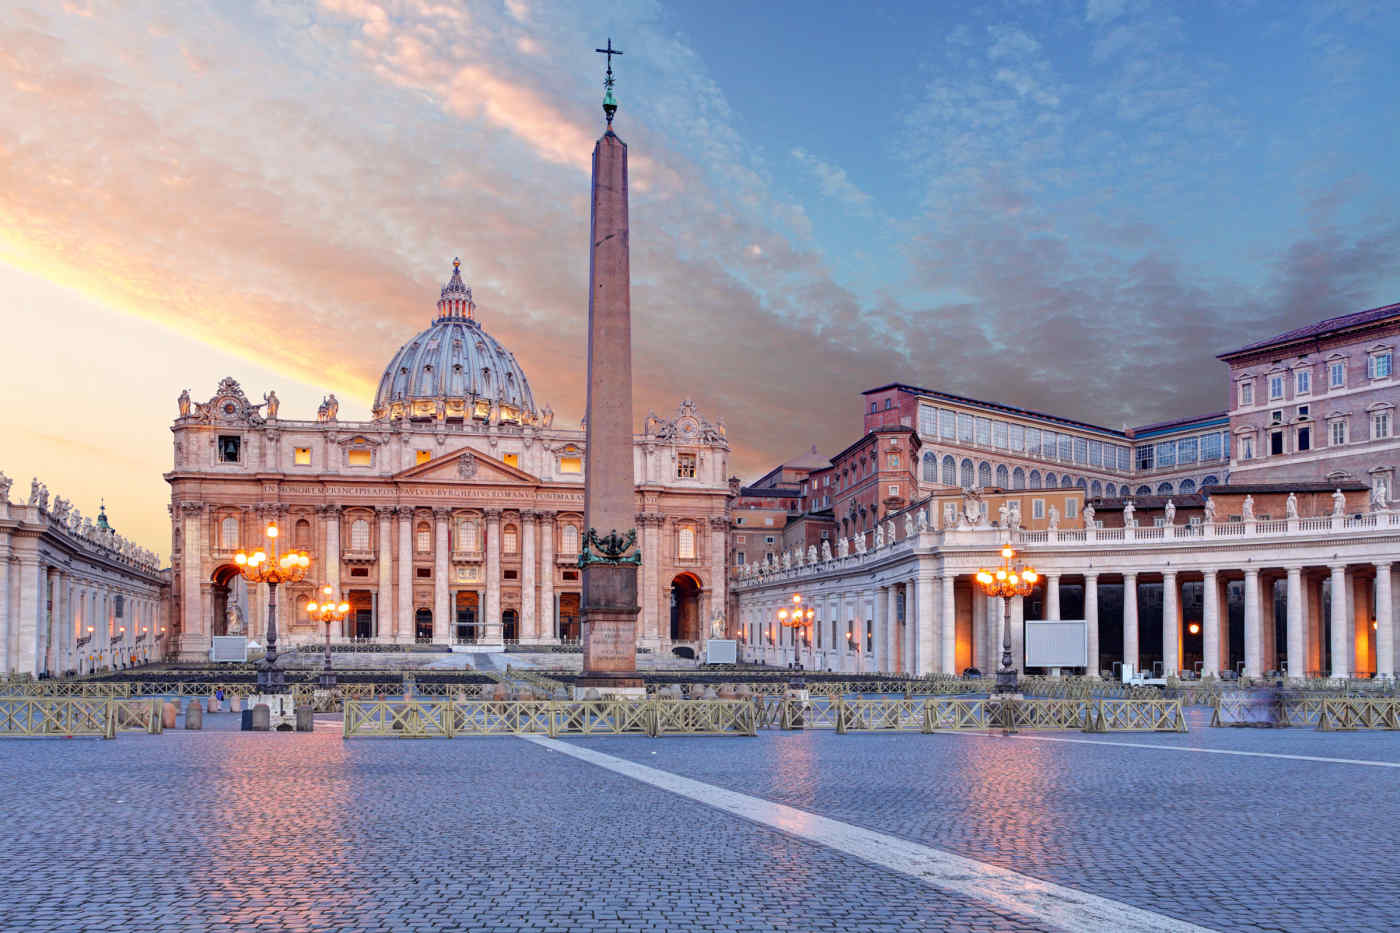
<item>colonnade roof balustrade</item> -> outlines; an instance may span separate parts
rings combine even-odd
[[[1185,572],[1213,563],[1260,568],[1302,564],[1311,566],[1400,561],[1400,510],[1383,510],[1355,515],[1113,528],[1033,530],[1009,529],[992,525],[938,529],[900,528],[902,535],[885,535],[880,545],[813,562],[804,559],[784,570],[778,561],[748,573],[741,570],[731,583],[735,593],[856,572],[873,572],[913,557],[942,557],[944,572],[971,573],[984,552],[1008,543],[1034,552],[1045,570],[1070,572],[1085,569],[1090,556],[1096,573],[1153,568],[1169,560],[1174,570]],[[1055,565],[1061,557],[1075,560],[1069,567]],[[889,521],[883,527],[891,530],[906,523]]]

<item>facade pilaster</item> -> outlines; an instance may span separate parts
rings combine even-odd
[[[1350,642],[1348,635],[1350,626],[1347,612],[1348,592],[1346,568],[1343,564],[1329,566],[1331,577],[1330,600],[1331,650],[1331,677],[1341,679],[1350,677]]]
[[[1137,573],[1124,573],[1123,608],[1123,660],[1125,665],[1130,665],[1134,673],[1140,669],[1139,631]]]
[[[339,597],[341,592],[341,579],[340,516],[342,511],[338,505],[327,505],[321,509],[321,515],[324,525],[325,552],[322,558],[322,564],[326,583],[332,587],[332,591]]]
[[[19,583],[20,591],[19,610],[17,672],[37,675],[40,658],[38,641],[40,632],[41,588],[44,582],[41,578],[37,548],[37,539],[33,540],[36,550],[32,554],[26,549],[19,554]]]
[[[1045,619],[1050,620],[1057,620],[1061,619],[1060,600],[1060,574],[1046,574],[1046,584]]]
[[[1260,666],[1262,673],[1279,670],[1276,632],[1275,581],[1261,574],[1259,590],[1260,598],[1260,641],[1261,647]]]
[[[1098,679],[1100,675],[1099,642],[1098,574],[1086,573],[1084,577],[1084,610],[1087,628],[1088,664],[1085,675],[1092,679]]]
[[[208,538],[204,528],[205,507],[203,503],[185,502],[180,505],[182,557],[181,564],[182,587],[180,654],[189,659],[207,657],[210,632],[203,609],[203,593],[207,576],[203,558]],[[105,629],[105,621],[100,616],[93,626],[100,630]]]
[[[890,607],[893,603],[889,587],[881,586],[875,590],[874,629],[874,643],[870,659],[870,667],[873,672],[887,672],[888,640],[888,621],[891,614]]]
[[[940,616],[940,655],[939,672],[948,675],[956,675],[956,609],[955,590],[956,576],[950,572],[944,572],[941,578],[940,589],[942,609]]]
[[[1026,670],[1025,657],[1025,599],[1019,596],[1011,598],[1010,608],[1011,616],[1013,665],[1020,673],[1024,674]]]
[[[16,617],[11,609],[11,585],[10,534],[0,529],[0,676],[12,671],[11,635],[15,630]],[[0,501],[0,509],[4,509],[4,503]]]
[[[500,531],[502,510],[495,508],[485,509],[486,527],[486,571],[485,641],[493,645],[502,643],[501,615],[500,609],[501,597],[501,550]]]
[[[663,626],[661,605],[660,568],[660,550],[661,528],[664,518],[660,513],[643,512],[636,516],[641,536],[642,556],[641,579],[641,645],[657,652],[669,638],[669,625]],[[662,635],[662,628],[666,627],[666,636]]]
[[[709,626],[716,612],[722,616],[727,613],[727,584],[726,571],[727,561],[728,519],[723,516],[714,516],[709,519],[710,535],[709,559],[710,563],[710,618],[701,619],[702,638],[709,638]]]
[[[414,511],[411,506],[398,507],[399,531],[398,577],[396,597],[397,630],[394,635],[395,642],[414,643],[416,636],[414,613],[413,574],[413,523]]]
[[[377,561],[378,581],[375,610],[375,634],[378,639],[394,640],[393,597],[393,570],[392,566],[393,548],[392,522],[393,508],[379,506],[376,510],[378,541],[378,557]]]
[[[451,512],[448,508],[435,508],[433,512],[435,521],[434,558],[434,589],[433,644],[446,644],[450,642],[449,633],[452,629],[449,583],[450,564],[449,557],[449,524]]]
[[[551,512],[542,512],[539,517],[540,557],[539,595],[537,607],[539,618],[537,626],[540,640],[544,643],[557,644],[559,640],[555,630],[555,598],[554,594],[556,515]]]
[[[1218,571],[1211,569],[1203,571],[1202,653],[1201,677],[1218,677],[1220,673],[1221,605]]]
[[[1176,571],[1165,571],[1163,576],[1162,643],[1163,677],[1178,677],[1180,665],[1179,655],[1180,635],[1180,591]]]
[[[1244,677],[1257,678],[1261,677],[1262,640],[1259,583],[1259,571],[1254,568],[1244,570],[1244,638],[1245,660]]]

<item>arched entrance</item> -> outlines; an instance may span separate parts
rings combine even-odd
[[[211,617],[209,630],[213,636],[230,635],[229,608],[234,607],[233,634],[249,634],[248,615],[250,605],[246,582],[235,565],[225,564],[215,569],[211,576]]]
[[[692,573],[681,573],[674,578],[671,585],[670,602],[670,636],[672,641],[697,641],[701,638],[700,603],[701,585],[699,579]]]
[[[513,609],[505,609],[502,613],[502,627],[503,631],[502,636],[504,641],[510,642],[519,640],[519,618],[517,610]]]
[[[415,641],[423,643],[431,642],[433,637],[433,617],[432,610],[427,608],[418,608],[415,613]]]
[[[478,640],[479,594],[475,591],[457,591],[455,598],[456,604],[455,633],[455,641],[460,644],[472,643]]]

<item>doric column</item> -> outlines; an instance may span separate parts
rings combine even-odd
[[[40,658],[38,642],[40,631],[39,617],[41,612],[41,577],[36,542],[36,549],[34,553],[22,552],[19,556],[19,601],[18,648],[15,671],[37,675]]]
[[[1286,639],[1287,675],[1290,680],[1300,680],[1306,677],[1307,663],[1305,641],[1303,603],[1302,568],[1297,566],[1286,567]]]
[[[10,647],[11,636],[16,622],[10,609],[10,579],[11,573],[10,550],[10,538],[7,532],[0,530],[0,676],[13,671]],[[0,510],[3,510],[4,503],[0,502]]]
[[[393,637],[396,642],[413,643],[416,636],[414,614],[413,579],[413,523],[414,511],[412,507],[402,506],[397,509],[399,524],[398,584],[396,593],[397,627]]]
[[[1346,567],[1343,563],[1329,566],[1331,574],[1330,605],[1332,678],[1346,678],[1350,676],[1350,642],[1348,638],[1349,620],[1347,614],[1347,605],[1348,601]]]
[[[450,562],[449,557],[449,523],[451,512],[448,508],[435,508],[433,512],[435,520],[433,641],[436,645],[450,642],[449,634],[452,630],[449,585]]]
[[[341,510],[338,505],[328,505],[320,509],[325,528],[325,550],[322,560],[326,583],[332,587],[332,591],[339,597],[340,593],[341,550],[340,545],[340,520]]]
[[[933,673],[936,669],[937,658],[935,652],[938,644],[936,626],[937,617],[933,595],[934,575],[932,568],[919,570],[917,580],[918,644],[918,665],[915,673],[921,676]]]
[[[559,643],[555,631],[554,593],[556,516],[551,512],[541,512],[539,525],[540,553],[539,597],[537,608],[539,623],[537,628],[541,641],[552,644]]]
[[[1245,658],[1244,677],[1257,678],[1261,676],[1262,641],[1259,584],[1259,572],[1257,568],[1247,568],[1244,572],[1244,646]]]
[[[1323,602],[1322,598],[1323,578],[1319,575],[1313,574],[1304,577],[1304,625],[1307,657],[1306,670],[1310,675],[1313,671],[1321,674],[1324,670]]]
[[[1164,571],[1163,576],[1162,644],[1163,667],[1163,677],[1177,676],[1179,672],[1180,616],[1180,593],[1176,573],[1172,571]]]
[[[1084,577],[1084,608],[1087,630],[1088,665],[1086,669],[1086,676],[1097,680],[1100,675],[1100,663],[1098,601],[1098,575],[1093,573],[1086,573]]]
[[[890,587],[877,587],[875,595],[874,626],[874,647],[870,659],[870,669],[874,672],[887,671],[888,641],[888,628],[887,624],[893,600]]]
[[[987,618],[987,601],[976,584],[972,586],[971,613],[973,637],[972,666],[977,667],[985,673],[995,670],[991,649],[991,638]]]
[[[393,508],[381,507],[376,508],[376,515],[378,519],[378,591],[376,595],[375,618],[375,633],[378,640],[394,641],[393,602],[393,571],[392,564],[393,546],[392,524]]]
[[[641,608],[641,632],[640,643],[654,651],[659,650],[664,642],[669,639],[669,627],[664,637],[661,604],[661,591],[659,574],[661,527],[665,517],[658,513],[643,512],[636,516],[641,536],[642,559],[640,604]]]
[[[1125,665],[1130,665],[1134,672],[1138,671],[1140,658],[1137,577],[1137,573],[1124,573],[1123,609],[1123,660]]]
[[[1201,673],[1202,677],[1219,675],[1220,643],[1221,638],[1220,619],[1220,595],[1218,573],[1214,568],[1203,571],[1202,652],[1203,656]]]
[[[944,674],[955,676],[956,672],[956,576],[946,569],[941,579],[940,648],[940,658],[939,671]]]
[[[522,555],[520,640],[525,643],[534,644],[538,642],[539,634],[536,599],[537,564],[536,537],[538,513],[532,510],[521,510],[521,547]]]
[[[499,645],[502,641],[500,606],[501,575],[500,508],[485,509],[486,525],[486,575],[485,642]]]
[[[1046,574],[1046,584],[1045,619],[1050,620],[1057,620],[1061,619],[1060,608],[1060,575],[1056,573]]]
[[[1380,678],[1393,677],[1395,672],[1395,636],[1391,569],[1392,562],[1377,562],[1375,566],[1376,570],[1376,656],[1377,660],[1376,675]]]

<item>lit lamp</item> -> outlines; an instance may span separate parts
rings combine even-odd
[[[276,523],[269,523],[265,532],[270,542],[269,548],[258,548],[250,554],[241,549],[234,556],[235,565],[242,576],[250,583],[267,583],[269,590],[269,601],[265,656],[258,666],[257,684],[260,692],[266,694],[283,693],[287,691],[284,672],[277,667],[276,589],[281,583],[294,583],[303,580],[310,565],[310,557],[305,551],[297,550],[280,553],[277,546],[279,531]]]
[[[336,685],[336,679],[332,667],[330,641],[330,627],[333,622],[343,621],[350,609],[349,603],[344,601],[337,602],[332,596],[333,592],[331,585],[324,585],[322,589],[323,602],[308,601],[304,607],[313,620],[320,620],[325,626],[325,648],[323,670],[319,680],[320,687],[324,689],[333,689]]]
[[[996,675],[995,692],[999,694],[1015,694],[1017,687],[1017,674],[1012,661],[1011,614],[1011,598],[1015,596],[1025,597],[1033,591],[1039,579],[1038,573],[1032,568],[1013,563],[1017,553],[1009,545],[1001,548],[1002,566],[995,569],[979,569],[975,577],[976,582],[986,595],[1001,598],[1003,602],[1004,627],[1001,666]]]
[[[813,623],[815,612],[812,608],[802,608],[802,596],[795,592],[792,596],[792,609],[784,608],[778,610],[777,617],[780,624],[785,627],[793,630],[794,661],[800,668],[800,663],[797,659],[797,646],[799,638],[797,630],[802,630],[803,634],[801,639],[805,645],[807,641],[806,631]]]
[[[1188,625],[1188,631],[1192,636],[1200,634],[1201,630],[1200,623],[1193,622]]]

